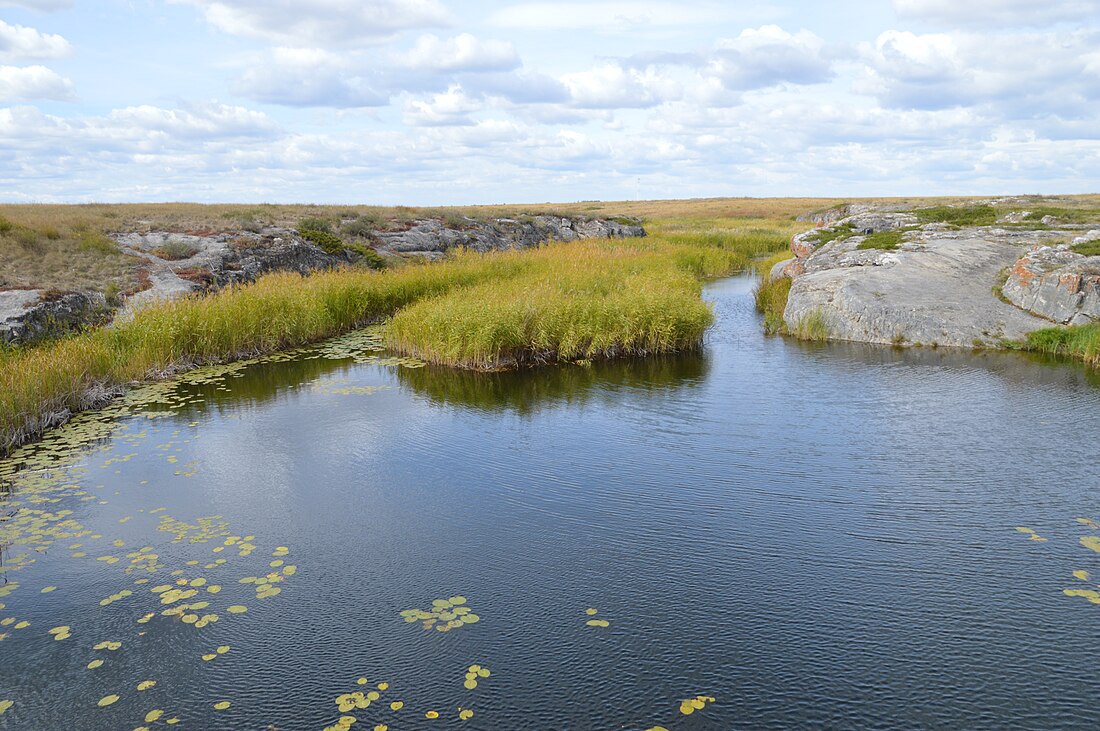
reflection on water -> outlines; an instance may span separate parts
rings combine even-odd
[[[701,353],[685,353],[675,355],[593,362],[588,365],[573,365],[540,369],[536,375],[529,371],[478,372],[436,367],[397,370],[397,378],[402,385],[426,396],[434,403],[487,411],[513,411],[527,416],[545,407],[586,404],[592,398],[614,399],[623,390],[654,393],[698,386],[706,379],[707,357]]]
[[[1100,391],[1095,370],[1013,354],[809,343],[763,337],[744,278],[708,285],[718,321],[703,353],[506,373],[462,373],[383,356],[369,331],[290,355],[201,371],[137,391],[107,410],[86,415],[0,465],[0,728],[93,730],[150,728],[247,729],[607,729],[976,728],[1070,729],[1091,727],[1097,686],[1088,669],[1100,651],[1100,508],[1096,437],[1100,432]]]

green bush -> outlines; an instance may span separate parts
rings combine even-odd
[[[330,232],[307,228],[299,228],[298,234],[304,239],[316,245],[327,253],[335,255],[342,254],[348,247],[340,237]]]

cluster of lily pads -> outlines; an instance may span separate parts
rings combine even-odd
[[[593,618],[586,621],[586,625],[592,627],[606,628],[610,626],[610,622],[606,620]],[[593,608],[589,608],[585,610],[586,616],[593,617],[598,613],[598,609]]]
[[[468,690],[472,690],[477,688],[479,679],[484,679],[490,677],[491,673],[489,668],[476,664],[472,664],[468,668],[465,674],[464,687]]]
[[[432,610],[409,609],[399,612],[406,623],[420,622],[424,629],[434,629],[438,631],[446,632],[479,622],[481,618],[468,607],[464,596],[453,596],[447,599],[440,599],[432,600]]]

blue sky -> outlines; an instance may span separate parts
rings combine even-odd
[[[930,0],[719,2],[456,2],[449,0],[0,0],[0,202],[154,201],[355,203],[429,205],[718,196],[841,196],[1100,192],[1100,0]]]

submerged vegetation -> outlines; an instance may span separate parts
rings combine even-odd
[[[37,346],[0,352],[0,451],[27,440],[72,413],[98,404],[129,383],[155,379],[200,364],[224,362],[310,343],[392,317],[385,335],[389,347],[434,363],[481,369],[675,351],[697,347],[712,316],[700,297],[700,278],[722,275],[750,266],[754,259],[785,249],[789,235],[801,227],[789,220],[729,218],[651,221],[648,239],[596,240],[555,244],[535,250],[488,253],[457,252],[441,263],[409,265],[380,272],[359,268],[313,274],[269,274],[253,284],[147,307],[127,322]]]

